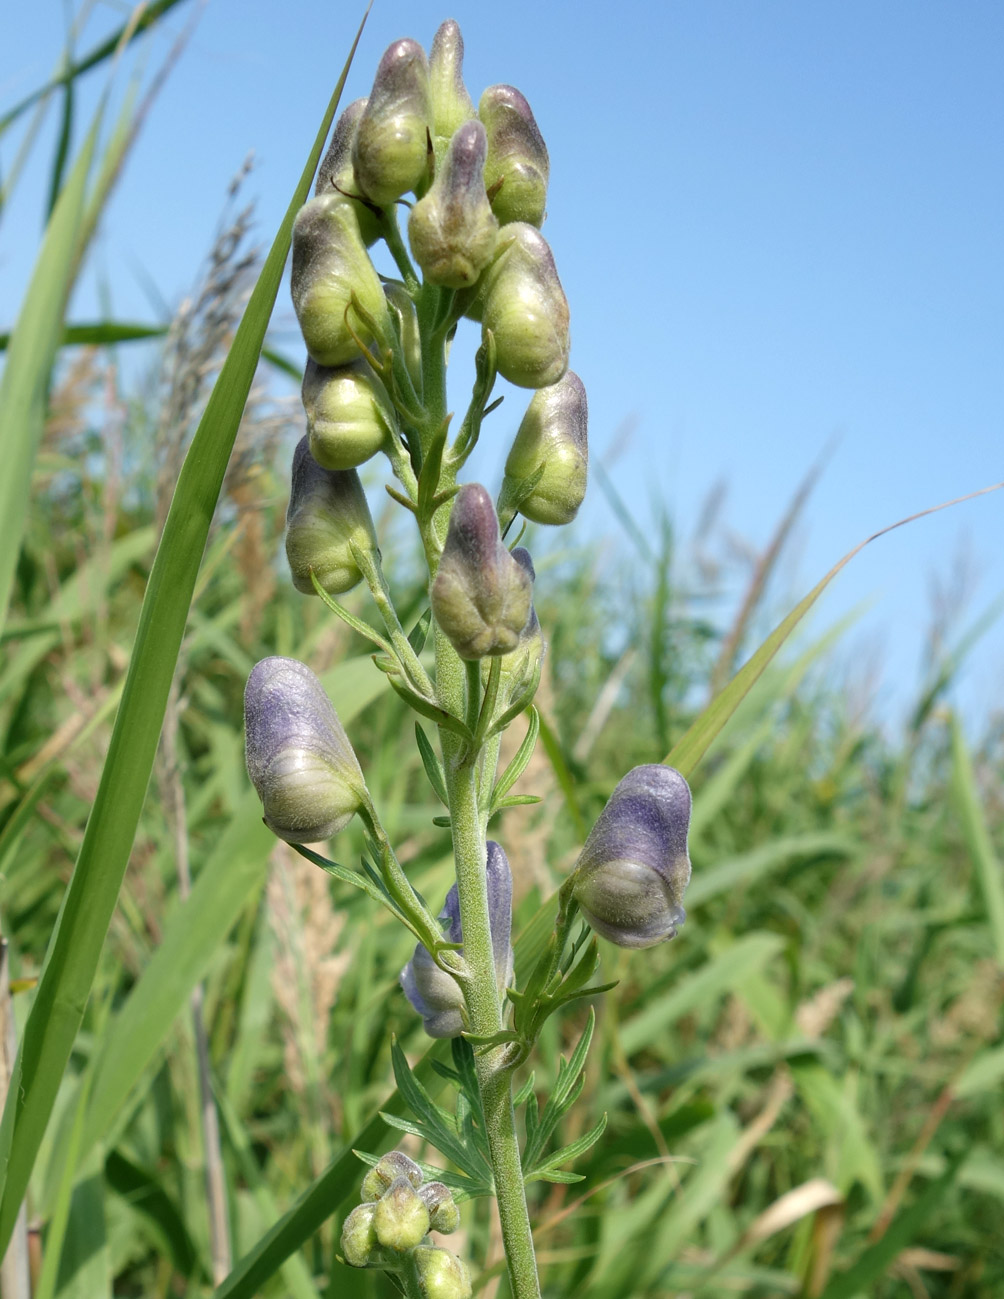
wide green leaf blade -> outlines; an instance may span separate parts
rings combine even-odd
[[[229,457],[254,374],[288,253],[295,214],[306,199],[342,89],[348,62],[330,101],[298,185],[268,255],[183,466],[143,602],[136,641],[101,780],[72,877],[62,903],[16,1063],[20,1084],[11,1089],[0,1126],[0,1155],[10,1150],[2,1172],[3,1195],[0,1205],[0,1252],[6,1247],[85,1007],[128,860],[147,788],[193,591]],[[55,346],[62,303],[49,322],[50,346]],[[56,211],[75,188],[76,173],[68,183]]]

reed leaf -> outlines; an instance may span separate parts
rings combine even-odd
[[[3,1164],[0,1209],[0,1251],[6,1248],[87,1002],[101,950],[121,886],[143,804],[194,587],[229,457],[248,395],[289,250],[293,220],[307,196],[358,39],[357,35],[290,203],[268,255],[185,460],[165,525],[141,611],[137,636],[108,753],[77,861],[50,944],[15,1066],[15,1079],[0,1124],[0,1158]],[[42,321],[49,362],[57,342],[63,304],[62,284],[51,290],[48,267],[44,284],[52,303]],[[58,204],[53,223],[61,210],[79,217],[85,171],[78,176],[79,160]],[[66,216],[59,226],[60,267],[74,251],[74,226]],[[40,421],[44,408],[44,382],[40,379],[20,397]],[[14,566],[5,546],[0,543],[0,559],[11,567],[0,587],[5,605]],[[0,508],[0,527],[9,528],[6,513]],[[26,494],[26,471],[18,487]]]

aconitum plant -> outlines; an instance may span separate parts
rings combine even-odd
[[[551,249],[542,233],[550,162],[528,101],[510,85],[489,86],[475,106],[462,81],[462,37],[455,22],[445,22],[427,55],[414,40],[398,40],[382,56],[369,98],[349,105],[338,121],[312,197],[296,217],[293,240],[292,297],[308,354],[302,393],[308,428],[294,455],[286,550],[296,588],[318,597],[377,647],[376,666],[417,715],[416,735],[430,787],[446,809],[457,876],[438,915],[417,895],[382,823],[349,740],[310,666],[278,656],[256,664],[246,691],[247,764],[271,830],[294,845],[326,839],[359,815],[369,847],[359,872],[308,854],[391,910],[417,941],[400,986],[432,1037],[454,1039],[455,1075],[468,1119],[447,1142],[428,1115],[414,1114],[406,1126],[440,1148],[453,1168],[422,1167],[400,1152],[374,1157],[341,1238],[341,1258],[349,1266],[386,1269],[406,1295],[448,1299],[471,1294],[469,1263],[430,1241],[428,1232],[456,1229],[459,1201],[480,1194],[496,1196],[512,1292],[519,1299],[540,1294],[524,1187],[529,1178],[545,1179],[601,1135],[602,1121],[572,1149],[545,1150],[585,1063],[592,1020],[541,1117],[530,1087],[513,1096],[513,1074],[527,1061],[546,1017],[572,1000],[604,991],[589,984],[598,964],[596,934],[626,948],[643,947],[674,937],[684,917],[690,794],[683,776],[667,767],[639,766],[619,783],[562,889],[553,933],[523,987],[513,987],[512,880],[503,842],[488,841],[488,821],[523,798],[509,793],[531,757],[539,725],[533,706],[547,640],[533,606],[534,566],[519,540],[518,517],[552,527],[572,522],[585,495],[588,462],[586,390],[570,365],[569,309]],[[403,627],[390,594],[358,468],[382,454],[392,480],[386,490],[413,519],[428,568],[429,608],[414,627]],[[491,410],[498,375],[533,393],[508,454],[498,496],[462,475]],[[451,340],[464,317],[481,325],[470,404],[457,427],[446,409],[446,369]],[[350,614],[335,598],[362,582],[369,588],[382,626],[375,627]],[[497,771],[502,734],[517,723],[526,734],[505,771]],[[381,277],[367,250],[382,240],[401,278]],[[517,1104],[533,1106],[521,1149],[514,1117]],[[399,207],[408,209],[407,238],[399,223]]]

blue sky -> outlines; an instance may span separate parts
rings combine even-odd
[[[809,467],[832,440],[827,466],[799,526],[776,599],[797,598],[859,539],[906,514],[1004,479],[1004,76],[1004,7],[994,2],[715,0],[563,4],[375,0],[346,96],[366,94],[378,56],[392,39],[409,34],[428,44],[439,21],[453,15],[465,31],[467,83],[476,101],[485,84],[508,80],[528,95],[551,151],[552,180],[545,226],[573,312],[573,363],[590,393],[592,455],[616,454],[609,469],[643,525],[663,500],[685,539],[714,483],[728,484],[725,518],[735,532],[762,546]],[[257,197],[260,238],[272,239],[361,12],[358,4],[209,0],[191,42],[153,109],[106,220],[92,271],[82,284],[70,316],[95,315],[97,272],[108,282],[119,317],[149,319],[153,313],[138,266],[173,304],[193,282],[218,220],[227,183],[250,150],[257,160],[247,191]],[[912,693],[929,619],[929,587],[936,574],[961,593],[956,564],[973,577],[970,622],[1004,590],[1004,491],[913,525],[871,546],[845,571],[822,607],[818,627],[865,601],[871,607],[845,645],[846,655],[885,664],[879,705],[893,717]],[[62,42],[63,8],[53,0],[22,7],[0,58],[0,106],[9,105],[52,72]],[[6,325],[20,300],[37,240],[45,183],[43,169],[29,168],[0,230],[0,312]],[[957,696],[974,722],[1004,700],[1004,631],[997,625],[972,656]],[[483,473],[495,473],[522,410],[516,393],[483,456]],[[613,516],[596,489],[581,516],[582,532],[620,540]],[[84,50],[122,17],[122,6],[97,5],[80,44]],[[191,0],[150,43],[151,68],[195,10]],[[274,318],[279,340],[294,355],[299,349],[285,295]],[[44,126],[42,144],[55,136],[54,113]],[[617,438],[627,419],[634,427],[624,446]]]

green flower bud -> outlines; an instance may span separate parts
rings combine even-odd
[[[332,705],[318,679],[304,663],[275,655],[258,662],[251,672],[245,692],[246,760],[249,776],[262,801],[265,822],[275,834],[290,843],[324,841],[345,827],[362,803],[365,785],[358,761]]]
[[[543,473],[531,493],[520,502],[518,509],[527,519],[541,524],[562,525],[573,520],[585,495],[588,461],[587,438],[587,401],[584,387],[575,372],[567,371],[559,381],[536,392],[532,398],[506,462],[502,495],[515,494],[521,480],[530,479],[542,464]]]
[[[415,40],[403,39],[392,44],[381,58],[369,98],[358,125],[352,151],[356,180],[363,194],[379,207],[386,206],[403,194],[420,186],[426,177],[429,163],[429,142],[432,119],[428,66],[424,52]]]
[[[360,347],[345,321],[353,293],[364,311],[389,327],[382,285],[364,246],[354,210],[354,205],[333,191],[309,200],[300,210],[293,226],[291,287],[293,303],[307,350],[317,365],[332,367],[346,364],[360,355]],[[362,319],[350,311],[351,325],[357,335],[367,342],[371,333]]]
[[[308,359],[302,386],[302,401],[306,412],[310,453],[322,468],[330,470],[346,470],[362,465],[388,443],[389,431],[394,425],[394,412],[383,386],[366,362],[360,360],[344,367],[330,368],[320,367]]]
[[[422,1186],[423,1176],[420,1167],[402,1151],[393,1150],[382,1157],[364,1176],[361,1186],[361,1199],[366,1202],[376,1202],[398,1178],[405,1177],[416,1190]]]
[[[384,1248],[399,1252],[411,1250],[423,1240],[429,1230],[430,1218],[428,1209],[407,1177],[402,1176],[395,1180],[375,1205],[373,1225],[377,1240]]]
[[[460,1227],[460,1213],[449,1188],[442,1182],[434,1181],[426,1183],[419,1188],[419,1194],[429,1212],[431,1229],[444,1234],[451,1234]]]
[[[421,338],[416,310],[413,301],[404,284],[398,280],[384,280],[384,292],[395,323],[395,331],[400,342],[408,372],[417,394],[421,395],[423,387]]]
[[[463,486],[455,499],[438,572],[431,590],[431,604],[435,619],[461,657],[470,660],[507,653],[515,648],[530,613],[532,581],[502,543],[495,509],[486,490],[477,483]]]
[[[600,935],[625,948],[647,947],[674,937],[685,916],[682,899],[691,874],[687,843],[692,798],[686,780],[676,769],[651,763],[634,768],[618,784],[590,832],[574,872],[573,894],[589,924]]]
[[[376,1208],[375,1204],[360,1204],[354,1208],[344,1221],[341,1237],[341,1248],[346,1263],[350,1266],[360,1268],[367,1267],[378,1244],[374,1224],[374,1219]]]
[[[495,339],[498,371],[503,377],[520,387],[541,388],[556,382],[567,370],[570,349],[568,306],[548,244],[533,226],[518,221],[505,227],[495,259],[486,270],[478,297],[483,329],[492,331]]]
[[[472,1286],[467,1267],[458,1257],[440,1247],[424,1246],[414,1251],[413,1257],[418,1273],[421,1290],[426,1299],[472,1299]]]
[[[408,231],[411,248],[428,282],[455,289],[465,288],[475,283],[494,252],[498,235],[498,224],[489,204],[483,180],[486,145],[484,128],[479,121],[470,121],[463,124],[452,137],[435,181],[427,193],[413,208],[409,218]]]
[[[486,129],[488,140],[488,154],[485,172],[485,185],[490,190],[498,184],[492,202],[493,211],[502,225],[521,220],[539,228],[544,219],[549,172],[549,160],[546,146],[529,105],[523,95],[511,85],[495,85],[484,90],[479,105],[478,114]]]
[[[462,72],[464,45],[459,25],[452,19],[444,22],[437,31],[433,40],[429,61],[429,77],[434,129],[437,144],[447,142],[462,124],[475,116],[474,105],[463,81]]]
[[[360,549],[376,550],[376,540],[371,516],[361,482],[355,470],[336,471],[322,468],[309,452],[308,438],[303,437],[294,452],[291,495],[287,513],[286,552],[295,588],[305,594],[316,594],[310,577],[312,570],[324,590],[333,596],[352,589],[363,577],[352,552],[353,545]]]
[[[319,168],[313,195],[320,196],[336,192],[342,195],[351,207],[357,220],[361,237],[368,248],[380,237],[381,230],[379,218],[358,195],[352,159],[352,148],[358,124],[367,102],[364,97],[349,103],[338,119],[329,146]]]

